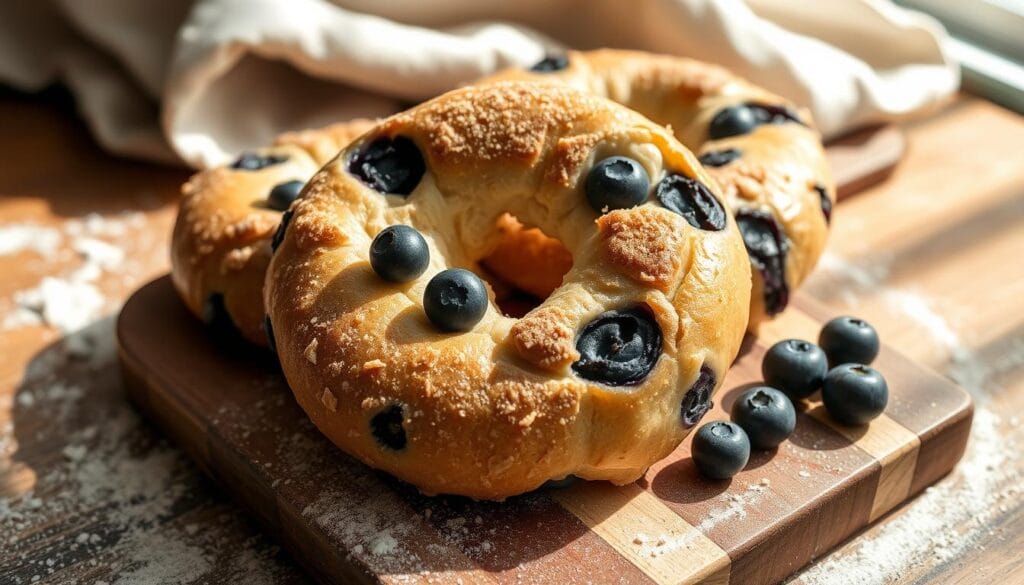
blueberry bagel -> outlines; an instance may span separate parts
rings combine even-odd
[[[269,148],[243,154],[231,164],[197,173],[185,184],[172,242],[172,278],[177,290],[191,311],[215,328],[227,331],[237,330],[245,339],[258,344],[266,344],[262,290],[266,268],[270,258],[270,240],[285,212],[310,177],[342,148],[374,125],[371,120],[356,120],[316,130],[284,134]]]
[[[562,83],[616,101],[669,128],[682,143],[697,152],[709,175],[715,180],[736,215],[754,271],[750,327],[786,308],[791,293],[809,274],[824,248],[835,191],[821,142],[808,112],[717,67],[688,59],[617,50],[601,50],[548,57],[529,70],[507,70],[490,80],[530,79]]]
[[[422,492],[458,494],[480,499],[502,499],[570,474],[622,484],[638,479],[650,464],[671,452],[703,415],[737,352],[748,320],[750,272],[740,233],[721,196],[697,160],[663,128],[613,102],[565,87],[520,82],[459,89],[389,118],[340,153],[314,176],[279,232],[264,291],[282,368],[298,401],[321,431],[346,452],[417,486]],[[505,236],[496,226],[505,214],[558,240],[572,256],[571,267],[551,294],[519,319],[501,313],[490,285],[479,277],[480,265]]]

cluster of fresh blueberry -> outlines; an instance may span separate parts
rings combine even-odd
[[[424,311],[429,320],[438,328],[445,331],[468,331],[485,315],[488,303],[486,288],[480,278],[470,271],[462,269],[449,269],[440,272],[429,281],[424,292]],[[381,231],[374,239],[370,248],[370,265],[379,277],[390,282],[409,282],[421,276],[429,264],[429,248],[421,233],[412,227],[404,225],[392,225]]]
[[[792,434],[796,423],[794,402],[808,397],[820,389],[825,409],[838,423],[849,425],[865,425],[883,412],[888,400],[888,390],[884,378],[869,365],[879,353],[879,338],[873,327],[862,319],[845,316],[830,320],[820,332],[818,345],[800,339],[790,339],[778,342],[769,349],[762,362],[762,373],[765,385],[749,389],[736,400],[730,413],[732,421],[716,421],[703,425],[695,434],[691,449],[694,462],[701,474],[713,479],[728,479],[747,466],[751,448],[763,450],[774,449]]]

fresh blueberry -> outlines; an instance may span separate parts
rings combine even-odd
[[[545,57],[531,67],[530,66],[530,71],[539,72],[550,72],[559,71],[567,68],[570,63],[566,55],[550,55]]]
[[[764,305],[767,315],[774,315],[780,312],[788,305],[789,291],[785,276],[785,259],[789,244],[782,234],[780,226],[770,213],[757,210],[743,210],[736,213],[736,220],[753,268],[762,276]]]
[[[825,187],[819,184],[818,184],[813,187],[819,196],[821,208],[827,224],[830,223],[833,205],[832,201]]]
[[[699,160],[704,166],[713,167],[720,167],[728,164],[741,157],[741,151],[735,148],[728,148],[726,149],[710,151],[700,155]]]
[[[222,293],[213,293],[207,297],[202,307],[201,316],[202,321],[210,328],[217,331],[229,331],[234,329],[234,323],[226,307],[224,296]]]
[[[698,181],[680,174],[669,173],[657,184],[656,195],[661,204],[666,208],[684,217],[690,225],[705,230],[718,231],[724,229],[726,222],[726,213],[721,204],[706,186]]]
[[[888,390],[886,381],[879,372],[867,365],[847,363],[838,366],[830,370],[825,378],[822,390],[823,403],[831,417],[841,423],[852,426],[866,424],[884,411],[888,400]]]
[[[237,170],[252,171],[260,170],[266,167],[278,164],[287,160],[287,157],[276,155],[261,155],[257,153],[248,152],[243,154],[230,165],[230,168]]]
[[[407,443],[407,436],[403,425],[404,421],[404,415],[402,405],[394,404],[372,416],[370,424],[372,434],[382,446],[396,451],[404,448]]]
[[[407,196],[416,188],[425,172],[425,162],[419,150],[413,141],[406,137],[399,136],[392,138],[380,137],[362,146],[352,157],[348,165],[349,172],[360,179],[367,185],[379,192]]]
[[[870,364],[878,355],[880,348],[880,341],[876,330],[867,322],[858,318],[847,316],[842,316],[830,320],[821,330],[818,341],[828,358],[829,365],[833,367],[846,363]]]
[[[272,252],[275,252],[282,242],[284,238],[287,228],[294,214],[293,210],[289,209],[283,213],[280,224],[278,226],[272,238],[271,243]]]
[[[807,341],[796,339],[788,339],[774,344],[766,353],[762,362],[762,374],[766,385],[783,391],[794,401],[807,397],[820,388],[828,368],[825,353],[816,345]]]
[[[749,459],[751,445],[746,433],[739,425],[726,421],[714,421],[699,427],[692,442],[691,455],[698,470],[705,476],[711,479],[730,479],[745,467]]]
[[[645,305],[627,309],[606,311],[585,326],[577,338],[576,348],[581,357],[572,365],[572,369],[580,378],[613,386],[638,385],[653,369],[662,351],[662,333],[650,310]]]
[[[374,239],[370,248],[370,262],[373,269],[381,278],[394,282],[408,282],[416,279],[425,271],[429,264],[430,257],[427,243],[418,230],[405,225],[393,225],[382,230]]]
[[[711,395],[716,384],[715,372],[706,365],[702,365],[698,378],[684,396],[681,405],[681,415],[684,428],[690,428],[696,425],[712,407]]]
[[[710,139],[715,140],[749,133],[758,126],[766,124],[780,124],[790,122],[802,124],[800,118],[785,107],[764,104],[746,103],[727,107],[715,114],[710,123],[708,133]]]
[[[761,386],[749,389],[735,401],[731,410],[731,419],[745,430],[753,447],[757,449],[766,450],[774,449],[791,435],[796,426],[796,412],[790,399],[780,391],[766,386]]]
[[[468,331],[483,318],[488,306],[488,297],[486,289],[480,278],[470,271],[462,269],[448,269],[437,274],[428,283],[424,292],[424,309],[429,320],[438,328],[445,331]]]
[[[629,208],[640,204],[647,198],[650,182],[647,172],[638,162],[630,158],[621,156],[614,156],[602,160],[593,167],[585,180],[585,190],[587,198],[592,208],[602,214],[611,210]]]
[[[275,185],[271,190],[268,197],[267,204],[271,209],[282,211],[287,210],[290,206],[299,196],[305,184],[304,182],[297,180],[292,180]]]
[[[263,329],[267,342],[269,348],[273,353],[277,353],[276,341],[271,321],[269,315],[265,315],[263,323]]]

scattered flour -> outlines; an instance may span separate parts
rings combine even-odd
[[[145,233],[147,225],[142,214],[130,213],[109,217],[94,214],[53,227],[28,224],[0,225],[0,255],[33,254],[30,272],[38,267],[39,283],[0,300],[0,329],[47,325],[64,334],[60,340],[39,352],[26,367],[15,393],[2,404],[13,416],[0,426],[0,580],[6,584],[70,582],[114,584],[236,582],[259,585],[281,582],[296,571],[272,543],[252,534],[252,527],[234,506],[210,495],[209,486],[186,456],[168,444],[129,405],[120,386],[112,317],[103,317],[116,310],[122,299],[104,296],[104,285],[112,280],[130,285],[147,274],[136,267],[159,266],[167,261],[166,235]],[[391,544],[383,538],[379,546],[386,548]]]
[[[869,291],[880,295],[888,309],[907,317],[939,347],[948,352],[946,374],[971,393],[975,401],[975,413],[967,452],[952,474],[926,491],[867,535],[858,539],[853,550],[829,557],[811,566],[795,578],[808,585],[834,584],[841,574],[841,583],[853,585],[891,584],[918,567],[953,562],[992,532],[992,521],[1021,503],[1022,481],[1019,459],[1022,445],[1017,444],[1008,428],[1020,424],[1015,418],[1005,420],[988,406],[990,396],[1000,391],[999,376],[1024,365],[1024,339],[1011,341],[999,356],[982,361],[962,339],[952,324],[937,311],[930,300],[912,291],[884,287],[887,267],[873,272],[826,255],[825,269],[839,274],[828,274],[825,278],[843,280],[854,287],[845,300],[853,308],[859,303],[858,294]]]
[[[769,484],[767,479],[763,479],[757,484],[748,484],[746,490],[741,494],[729,494],[725,496],[726,506],[712,509],[698,527],[702,532],[706,533],[722,522],[746,517],[748,508],[757,504],[768,490]]]
[[[51,227],[23,223],[21,224],[8,224],[0,227],[0,256],[17,254],[23,251],[30,250],[43,257],[49,259],[55,256],[62,239],[60,231]]]

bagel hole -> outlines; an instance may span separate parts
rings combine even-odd
[[[558,239],[548,235],[538,228],[525,225],[510,213],[505,213],[496,222],[495,229],[498,234],[497,243],[493,250],[479,261],[480,274],[491,286],[494,291],[498,308],[504,315],[515,318],[521,317],[542,303],[561,283],[564,276],[572,266],[572,254]]]

